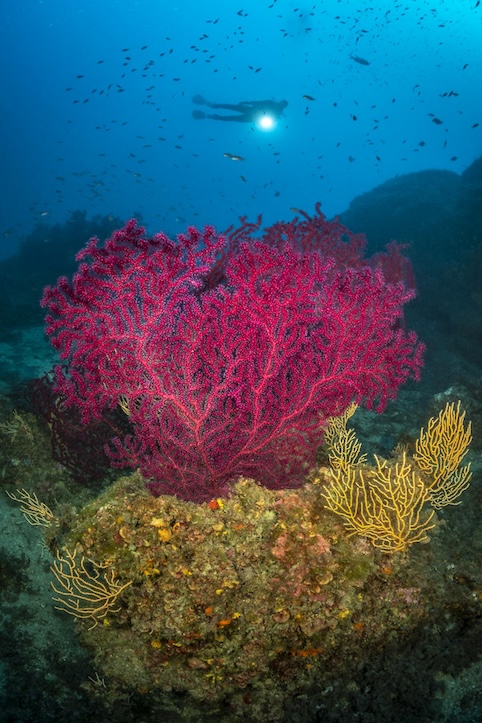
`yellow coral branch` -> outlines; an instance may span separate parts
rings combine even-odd
[[[403,454],[401,462],[393,467],[376,457],[376,469],[366,469],[349,467],[345,473],[341,468],[331,471],[331,481],[322,493],[325,498],[327,508],[341,516],[350,534],[357,534],[368,537],[374,546],[388,553],[406,550],[409,545],[427,540],[427,531],[434,527],[432,523],[434,511],[424,511],[424,504],[429,499],[429,494],[422,480],[413,470]]]
[[[121,592],[131,585],[132,580],[123,585],[116,580],[114,571],[105,572],[108,564],[97,563],[83,556],[78,561],[76,551],[72,552],[65,548],[65,558],[57,552],[57,559],[51,569],[56,578],[60,589],[51,583],[53,589],[56,594],[61,596],[52,599],[60,604],[55,607],[81,619],[92,619],[93,627],[110,612],[117,612],[120,608],[113,608]]]
[[[353,416],[358,407],[357,403],[352,403],[340,417],[332,417],[328,419],[329,424],[325,432],[325,443],[327,444],[330,463],[334,469],[342,469],[346,474],[351,466],[366,462],[366,455],[361,453],[361,445],[353,429],[347,430],[347,421]]]
[[[35,493],[30,493],[24,489],[17,489],[17,495],[6,491],[9,498],[20,504],[20,509],[31,526],[48,526],[54,517],[52,510],[44,503],[40,501]]]
[[[447,403],[445,407],[436,418],[431,418],[428,423],[426,432],[423,428],[416,443],[414,459],[420,469],[432,478],[429,488],[431,492],[431,501],[434,507],[439,508],[448,505],[460,504],[460,501],[455,501],[469,485],[472,474],[470,470],[470,464],[460,468],[460,462],[466,454],[472,438],[470,421],[464,428],[465,412],[460,414],[460,400],[457,405]]]

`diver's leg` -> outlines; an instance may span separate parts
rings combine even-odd
[[[229,104],[205,102],[207,106],[213,109],[220,109],[233,111],[241,113],[245,113],[249,109],[243,104]]]
[[[246,122],[250,122],[251,118],[247,117],[244,115],[225,115],[213,114],[209,114],[205,117],[214,120],[227,121]]]

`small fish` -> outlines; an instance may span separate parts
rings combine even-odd
[[[244,182],[247,182],[245,177],[242,175],[240,175],[240,179]]]
[[[351,55],[350,58],[351,59],[359,64],[367,66],[371,63],[365,59],[358,56],[355,56]]]
[[[309,101],[314,101],[315,99],[311,96],[306,94],[302,96],[302,98]]]
[[[293,213],[297,214],[301,214],[303,213],[299,208],[295,207],[291,207],[290,210]]]
[[[238,155],[234,155],[229,153],[224,153],[223,156],[233,161],[243,161],[246,159],[243,157]]]

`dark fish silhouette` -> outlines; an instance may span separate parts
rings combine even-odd
[[[358,56],[355,56],[351,55],[350,58],[351,59],[355,62],[356,62],[362,65],[368,66],[371,63],[365,59]]]

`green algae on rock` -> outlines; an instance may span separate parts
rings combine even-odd
[[[375,641],[388,627],[413,626],[423,613],[423,593],[415,584],[401,583],[396,573],[404,574],[407,557],[403,554],[387,557],[361,537],[349,538],[341,522],[325,509],[318,485],[309,483],[297,490],[271,491],[243,477],[233,486],[232,496],[199,505],[170,496],[153,497],[146,491],[144,478],[137,473],[119,480],[80,512],[59,546],[91,564],[105,567],[119,588],[125,586],[113,605],[96,619],[78,621],[80,637],[91,650],[96,670],[109,681],[109,696],[134,691],[146,693],[183,692],[202,705],[227,705],[235,718],[248,712],[254,721],[263,708],[262,720],[278,720],[286,696],[298,694],[319,678],[334,656],[349,655],[364,639]],[[274,717],[266,719],[266,706]],[[410,593],[397,593],[410,587]]]

